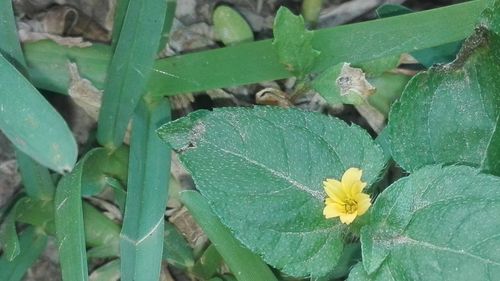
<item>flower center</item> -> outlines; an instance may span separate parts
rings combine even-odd
[[[357,202],[355,200],[351,199],[347,199],[344,205],[346,213],[351,214],[355,212],[356,212],[357,208]]]

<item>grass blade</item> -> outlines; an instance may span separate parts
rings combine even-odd
[[[219,220],[212,211],[207,201],[202,195],[197,192],[191,191],[186,191],[181,194],[181,200],[188,209],[198,224],[199,224],[218,251],[238,281],[250,281],[261,280],[272,281],[277,279],[266,264],[262,261],[260,257],[243,247],[240,242],[235,239],[230,232]]]
[[[92,150],[85,155],[77,164],[74,170],[70,173],[63,176],[58,185],[55,196],[55,217],[56,235],[58,242],[61,268],[64,281],[84,281],[88,280],[88,272],[84,226],[83,211],[81,196],[81,185],[82,177],[85,161],[94,154],[96,150]]]
[[[2,281],[21,281],[26,272],[38,258],[45,248],[47,240],[47,236],[37,233],[33,227],[28,227],[20,236],[20,253],[14,260],[8,261],[4,256],[0,260],[0,275]]]
[[[76,143],[69,129],[63,119],[23,76],[19,71],[25,71],[26,64],[17,36],[17,30],[12,8],[12,1],[0,1],[0,39],[0,87],[0,128],[9,139],[20,150],[26,153],[43,165],[59,172],[71,169],[76,161]]]
[[[170,119],[170,106],[167,99],[152,101],[141,99],[133,119],[132,127],[129,170],[134,172],[129,173],[126,205],[120,244],[122,280],[127,281],[155,280],[159,280],[162,256],[164,228],[164,213],[166,206],[170,166],[170,147],[161,141],[155,130]]]
[[[42,166],[35,161],[30,157],[21,151],[17,150],[16,155],[17,164],[19,168],[21,175],[24,188],[27,194],[31,197],[42,200],[52,200],[54,195],[55,187],[53,180],[48,169]]]
[[[12,1],[0,1],[0,18],[3,20],[0,20],[0,38],[3,38],[0,42],[0,53],[4,55],[7,60],[19,69],[25,70],[26,64],[20,44],[18,39],[17,30],[15,19],[12,7]]]
[[[316,31],[313,43],[314,48],[323,52],[319,59],[320,63],[313,71],[318,71],[341,62],[359,63],[383,57],[432,47],[463,39],[472,33],[476,20],[487,3],[483,0],[478,0],[442,8],[379,20],[353,24]],[[148,91],[155,96],[165,95],[169,96],[223,87],[227,87],[285,78],[291,76],[279,62],[270,40],[256,42],[158,60],[155,65],[148,86]],[[65,94],[68,84],[69,76],[65,66],[68,58],[76,60],[82,75],[94,82],[97,87],[102,88],[105,75],[104,70],[109,61],[110,48],[95,44],[92,48],[78,49],[70,49],[47,42],[26,44],[25,54],[30,66],[29,72],[37,86]]]
[[[149,78],[154,62],[167,7],[165,0],[145,0],[143,1],[131,1],[128,6],[116,48],[108,70],[108,75],[104,90],[104,94],[98,122],[98,140],[104,146],[112,148],[119,146],[122,142],[129,120],[146,88],[146,84]]]

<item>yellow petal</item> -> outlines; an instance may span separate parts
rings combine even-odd
[[[327,218],[331,218],[336,217],[343,215],[340,211],[341,210],[334,205],[339,205],[337,204],[332,204],[326,206],[323,211],[323,215]]]
[[[333,179],[327,179],[327,180],[323,182],[324,186],[324,189],[328,196],[334,200],[339,202],[340,203],[345,201],[347,195],[343,192],[342,188],[342,184],[338,181]]]
[[[356,183],[361,181],[362,172],[360,169],[356,168],[350,168],[343,174],[342,179],[342,184],[344,188],[351,188],[352,185]]]
[[[340,216],[340,219],[342,223],[346,224],[350,225],[349,224],[353,222],[353,221],[356,217],[356,213],[352,213],[354,214],[344,214]]]
[[[359,181],[352,184],[349,190],[349,194],[351,195],[351,198],[355,198],[361,193],[363,189],[366,185],[366,183],[364,182]]]
[[[357,196],[356,200],[358,204],[357,213],[360,216],[364,214],[369,208],[371,206],[371,202],[370,198],[368,194],[367,194],[362,193]]]

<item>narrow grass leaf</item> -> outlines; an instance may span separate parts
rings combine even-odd
[[[113,148],[122,144],[126,129],[130,119],[141,97],[145,92],[147,83],[153,67],[160,39],[167,7],[166,0],[146,0],[142,1],[130,1],[126,11],[116,48],[107,73],[107,82],[104,89],[104,94],[98,122],[98,140],[102,145]]]
[[[27,194],[31,197],[42,200],[53,200],[55,189],[54,181],[53,180],[48,169],[42,166],[31,158],[31,157],[22,152],[18,150],[16,152],[16,158],[18,167],[21,174],[23,186]]]
[[[186,191],[181,194],[181,199],[197,222],[202,228],[225,261],[231,271],[235,276],[238,281],[253,281],[257,280],[278,281],[267,265],[262,261],[260,257],[244,247],[231,233],[229,229],[223,225],[212,211],[208,201],[199,193],[192,191]]]
[[[392,55],[428,48],[463,39],[471,34],[478,16],[485,6],[485,1],[471,1],[462,4],[401,16],[319,30],[314,33],[313,47],[322,52],[312,72],[318,72],[341,62],[358,63]],[[270,39],[236,46],[189,54],[158,60],[155,65],[148,86],[150,94],[156,96],[172,95],[202,91],[209,89],[228,87],[286,78],[292,75],[280,62]],[[29,72],[36,86],[65,94],[68,85],[69,77],[66,65],[68,59],[76,61],[83,76],[89,79],[102,89],[106,75],[105,71],[109,61],[111,51],[109,47],[97,44],[89,48],[65,48],[49,41],[25,44],[26,58],[30,66]]]
[[[163,143],[156,133],[156,129],[162,124],[170,119],[170,105],[167,98],[152,101],[144,99],[140,101],[132,121],[132,127],[129,169],[126,204],[123,225],[120,242],[122,281],[132,280],[136,281],[147,280],[158,280],[161,266],[164,234],[164,214],[167,200],[170,165],[171,148]]]
[[[4,55],[5,58],[18,69],[22,71],[26,71],[26,63],[19,41],[17,31],[16,22],[13,11],[12,6],[12,1],[0,1],[0,38],[2,38],[0,42],[0,54]]]
[[[20,234],[20,253],[14,260],[10,261],[3,256],[0,259],[0,276],[2,281],[19,281],[23,280],[23,277],[29,268],[34,264],[45,248],[48,236],[38,233],[34,227],[29,227]]]
[[[85,237],[83,211],[81,195],[81,184],[83,171],[86,160],[96,152],[96,150],[92,150],[85,155],[77,164],[74,170],[70,173],[63,176],[58,184],[55,196],[55,217],[56,235],[58,242],[60,261],[63,279],[65,281],[84,281],[88,280],[88,272]]]

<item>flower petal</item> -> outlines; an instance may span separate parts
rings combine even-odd
[[[364,182],[359,181],[352,184],[349,190],[349,192],[351,196],[351,198],[355,198],[361,193],[363,189],[366,185],[366,183]]]
[[[353,222],[354,219],[356,218],[357,214],[355,213],[351,214],[344,214],[340,216],[340,218],[341,222],[348,225]]]
[[[363,171],[357,168],[348,168],[350,169],[346,170],[342,177],[342,184],[344,188],[348,188],[348,189],[356,183],[361,181],[362,172]]]
[[[368,210],[371,205],[371,204],[370,200],[363,200],[365,201],[358,202],[357,214],[360,216],[364,214]]]
[[[323,215],[327,218],[331,218],[336,217],[343,215],[343,214],[337,206],[335,206],[339,204],[330,204],[326,206],[323,211]]]
[[[328,179],[323,182],[324,186],[324,189],[328,196],[334,200],[339,202],[340,203],[344,202],[346,198],[347,194],[344,193],[342,189],[342,185],[339,181],[332,179]]]

